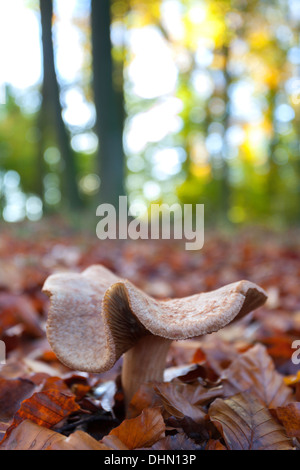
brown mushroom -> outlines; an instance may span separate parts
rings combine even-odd
[[[203,293],[180,299],[158,301],[150,297],[126,280],[120,279],[111,272],[102,266],[92,266],[81,274],[65,273],[53,275],[48,278],[43,289],[52,299],[48,317],[47,334],[50,344],[60,361],[72,369],[89,372],[99,373],[109,370],[124,353],[124,358],[122,374],[122,382],[127,405],[141,383],[152,381],[162,381],[166,358],[171,341],[191,338],[215,332],[226,326],[235,319],[239,319],[265,302],[267,297],[263,289],[248,281],[241,281],[208,293]]]

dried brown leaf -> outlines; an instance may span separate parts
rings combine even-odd
[[[161,400],[156,393],[154,389],[155,383],[147,383],[141,385],[139,389],[133,397],[130,403],[128,411],[128,418],[134,418],[138,416],[142,413],[144,409],[149,408],[154,408],[161,405]]]
[[[161,397],[164,408],[171,416],[181,419],[187,416],[197,423],[203,422],[206,414],[200,407],[199,403],[203,403],[203,394],[205,393],[205,389],[201,385],[195,386],[179,383],[181,382],[174,382],[172,383],[167,383],[159,384],[155,386],[156,393]]]
[[[213,373],[216,377],[220,377],[223,372],[238,356],[236,349],[231,345],[224,341],[218,336],[212,336],[210,337],[205,337],[203,344],[201,346],[201,350],[205,355],[206,361],[205,363],[208,368],[209,374]]]
[[[218,399],[212,404],[209,410],[209,415],[211,420],[215,425],[221,434],[230,450],[292,450],[292,445],[286,434],[284,429],[272,416],[269,410],[257,399],[255,395],[248,392],[243,394],[239,394],[226,400]]]
[[[111,435],[107,435],[109,436],[104,437],[101,442],[104,445],[114,450],[129,450],[129,449],[117,436]]]
[[[227,450],[225,446],[219,441],[221,440],[216,440],[210,439],[208,442],[206,447],[205,450],[222,451]]]
[[[57,433],[26,420],[21,423],[17,428],[13,429],[9,436],[0,444],[0,450],[46,450],[50,446],[63,441],[65,437]]]
[[[276,414],[279,420],[284,427],[286,431],[288,436],[291,437],[300,438],[300,403],[298,402],[296,403],[291,403],[284,407],[280,407],[276,409]]]
[[[179,433],[174,436],[169,436],[160,440],[152,446],[152,450],[160,451],[179,450],[200,450],[203,448],[196,444],[193,440],[189,439],[184,433]]]
[[[120,426],[112,430],[108,437],[112,436],[117,438],[129,449],[134,449],[146,447],[150,447],[159,440],[165,437],[165,424],[161,412],[158,408],[149,408],[144,410],[140,416],[136,418],[123,421]],[[102,442],[110,447],[110,443],[109,439],[104,438]]]
[[[21,402],[30,397],[36,387],[34,383],[29,380],[22,379],[10,380],[6,380],[0,377],[0,421],[6,422],[10,422],[20,407]]]
[[[70,390],[63,380],[57,377],[49,377],[44,381],[43,386],[41,391],[43,392],[56,390],[57,391],[62,393],[65,395],[73,396],[72,392]]]
[[[26,332],[34,337],[42,337],[44,334],[39,322],[38,314],[34,307],[32,300],[27,295],[18,295],[2,292],[0,294],[0,307],[1,311],[0,326],[0,333],[2,333],[11,327],[19,323],[23,325]]]
[[[86,451],[87,450],[91,451],[107,450],[111,450],[110,448],[100,443],[88,434],[81,431],[77,431],[71,435],[63,440],[54,441],[48,446],[47,450],[82,450]]]
[[[75,401],[75,397],[73,396],[67,395],[57,390],[49,390],[44,392],[36,393],[30,398],[22,402],[20,409],[16,414],[11,427],[8,431],[8,434],[24,420],[29,420],[41,426],[48,428],[52,427],[71,414],[77,411],[79,411],[80,407]]]
[[[283,378],[275,369],[274,363],[264,347],[260,345],[256,345],[245,353],[239,356],[222,375],[224,388],[224,394],[228,397],[247,390],[252,389],[257,396],[267,407],[274,408],[281,406],[291,399],[292,395],[292,391],[285,384]]]

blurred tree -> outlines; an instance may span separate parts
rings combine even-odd
[[[80,65],[80,50],[71,56],[81,69],[69,81],[59,70],[64,88],[66,119],[62,120],[51,33],[52,2],[40,0],[42,12],[44,63],[43,103],[36,126],[36,114],[39,103],[38,86],[16,90],[12,85],[6,105],[0,106],[0,187],[6,171],[15,170],[20,176],[20,188],[27,195],[37,193],[36,179],[47,204],[59,210],[60,187],[63,173],[66,199],[79,201],[76,180],[77,176],[82,199],[87,205],[94,195],[99,196],[99,175],[101,179],[100,200],[117,205],[119,195],[124,193],[124,172],[131,205],[147,205],[153,202],[205,203],[208,220],[214,223],[226,219],[235,224],[256,222],[275,225],[299,221],[300,167],[299,41],[300,19],[297,7],[291,0],[271,0],[247,2],[243,0],[129,0],[100,0],[71,2],[74,7],[64,10],[64,1],[57,0],[58,63],[71,46],[62,32],[66,20],[74,34],[80,36],[83,60]],[[96,126],[100,147],[96,155],[96,139],[92,132],[95,114],[83,127],[72,124],[73,113],[84,111],[93,99],[94,94],[98,121]],[[67,94],[75,88],[83,97],[82,107],[76,102],[76,94]],[[91,47],[93,51],[94,86],[91,86]],[[126,172],[122,138],[126,111],[125,133]],[[25,0],[29,7],[36,10],[39,0]],[[23,63],[19,60],[11,61],[18,65],[21,75]],[[37,149],[39,153],[39,167],[35,165]],[[72,69],[73,60],[63,65]],[[62,157],[54,146],[56,140]],[[73,153],[68,142],[72,139]]]
[[[70,144],[70,139],[63,120],[62,113],[62,107],[60,101],[60,93],[55,68],[55,64],[52,33],[53,4],[52,0],[40,0],[41,21],[42,29],[43,65],[42,106],[41,106],[39,122],[42,135],[40,146],[39,164],[41,173],[40,177],[42,181],[43,169],[43,161],[44,145],[49,131],[48,126],[52,125],[55,130],[57,140],[63,163],[63,183],[62,187],[65,198],[66,197],[68,204],[71,208],[76,209],[81,205],[77,183],[77,174],[74,157]]]
[[[94,97],[97,114],[97,120],[96,129],[100,143],[98,159],[99,174],[101,179],[100,194],[100,198],[101,202],[113,204],[116,207],[118,207],[119,196],[125,194],[124,185],[124,163],[123,140],[123,108],[123,94],[116,88],[114,71],[114,65],[112,57],[112,46],[110,36],[111,17],[110,12],[111,3],[110,0],[92,0],[92,31],[94,90]]]

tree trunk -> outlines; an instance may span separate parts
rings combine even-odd
[[[229,180],[229,168],[227,159],[228,155],[228,146],[226,142],[226,133],[230,125],[230,104],[228,95],[228,91],[231,84],[231,77],[228,72],[229,54],[229,48],[226,44],[223,47],[222,53],[224,57],[224,69],[223,69],[225,80],[225,86],[223,99],[225,104],[224,128],[223,137],[224,146],[223,149],[223,162],[221,184],[220,199],[221,219],[227,219],[229,210],[231,205],[230,198],[231,200],[231,190]]]
[[[58,144],[64,164],[64,171],[65,193],[69,206],[73,209],[77,209],[80,205],[80,200],[77,183],[76,179],[77,175],[73,152],[70,145],[69,136],[62,117],[62,107],[60,101],[60,93],[55,68],[54,52],[53,48],[52,31],[53,5],[52,0],[40,0],[40,4],[42,31],[43,61],[43,91],[42,89],[43,101],[41,115],[45,114],[45,109],[49,111],[49,119],[53,122],[56,134]]]
[[[97,120],[96,131],[100,142],[98,160],[98,164],[101,181],[100,197],[101,203],[108,203],[113,204],[117,209],[120,196],[125,194],[124,185],[124,163],[123,140],[123,112],[120,108],[120,94],[114,85],[114,67],[112,57],[112,47],[110,37],[110,27],[111,23],[110,10],[110,0],[92,0],[92,34],[93,56],[94,96],[97,114]]]

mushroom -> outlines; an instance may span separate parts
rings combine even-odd
[[[168,351],[171,341],[197,337],[218,331],[234,320],[241,318],[264,303],[267,297],[263,289],[248,281],[237,282],[208,293],[203,293],[180,299],[161,301],[151,298],[127,280],[120,279],[102,265],[90,267],[82,273],[64,273],[52,275],[46,280],[43,290],[51,298],[47,327],[47,337],[52,348],[61,362],[72,369],[88,372],[99,373],[108,371],[124,353],[122,383],[127,406],[140,384],[152,381],[162,381]]]

